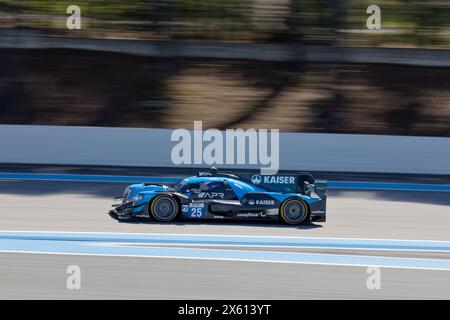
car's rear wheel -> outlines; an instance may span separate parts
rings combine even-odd
[[[162,222],[167,222],[171,221],[177,217],[179,210],[179,205],[176,199],[169,195],[158,195],[152,202],[150,206],[150,215],[154,220]]]
[[[308,216],[308,207],[306,203],[302,200],[298,199],[291,199],[293,198],[285,200],[280,207],[280,218],[286,223],[292,225],[298,225],[304,222]]]

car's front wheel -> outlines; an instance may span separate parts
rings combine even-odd
[[[292,225],[298,225],[304,222],[308,216],[308,207],[306,203],[302,200],[298,199],[293,199],[291,198],[282,203],[280,207],[280,212],[279,212],[281,220],[286,223]]]
[[[152,202],[150,206],[150,215],[154,220],[162,222],[168,222],[174,220],[177,215],[179,211],[179,205],[176,199],[169,195],[158,195]]]

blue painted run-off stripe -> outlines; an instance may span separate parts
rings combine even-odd
[[[14,231],[0,231],[0,246],[6,240],[49,241],[83,241],[91,243],[115,243],[130,244],[175,245],[179,244],[193,246],[231,246],[264,247],[305,248],[320,248],[354,250],[388,250],[434,252],[450,252],[450,241],[416,240],[363,239],[345,238],[291,237],[251,236],[227,235],[217,235],[167,234],[103,233],[52,232]]]
[[[355,182],[349,181],[329,181],[328,186],[329,188],[346,189],[364,189],[371,190],[369,189],[384,190],[394,190],[417,191],[433,191],[450,192],[450,185],[432,184],[401,183],[374,182],[367,182],[359,181]]]
[[[137,183],[141,182],[146,183],[174,183],[183,178],[175,177],[136,176],[123,176],[101,175],[66,174],[49,174],[27,173],[0,173],[0,180],[26,180],[49,181],[67,181],[90,182],[109,182],[132,183]],[[431,191],[450,192],[450,185],[436,184],[397,183],[379,182],[349,181],[328,181],[328,188],[345,189],[374,190],[394,190],[417,191]]]
[[[410,251],[414,250],[423,251],[442,251],[447,252],[450,242],[354,239],[263,237],[224,236],[144,234],[104,234],[82,233],[18,232],[0,232],[0,252],[97,255],[129,256],[172,258],[207,259],[274,262],[283,263],[297,263],[356,266],[375,266],[397,268],[408,268],[442,270],[450,270],[450,260],[436,259],[424,259],[387,256],[292,252],[279,251],[278,247],[319,248],[325,246],[331,248],[341,249],[350,248],[358,250],[387,250]],[[241,248],[220,248],[224,243],[229,245],[242,246],[250,246],[245,250]],[[265,250],[254,250],[252,246],[273,246]]]

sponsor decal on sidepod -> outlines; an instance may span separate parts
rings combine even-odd
[[[251,178],[251,182],[256,185],[261,184],[259,183],[272,184],[295,184],[295,177],[291,176],[267,176],[253,175]]]

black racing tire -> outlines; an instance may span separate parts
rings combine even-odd
[[[178,215],[180,206],[177,200],[171,195],[164,194],[156,196],[154,200],[150,203],[149,214],[152,219],[161,222],[169,222],[175,219]]]
[[[291,225],[297,225],[302,224],[306,220],[309,215],[309,208],[305,201],[295,198],[289,198],[284,201],[281,205],[279,211],[279,215],[281,220],[285,223]]]

